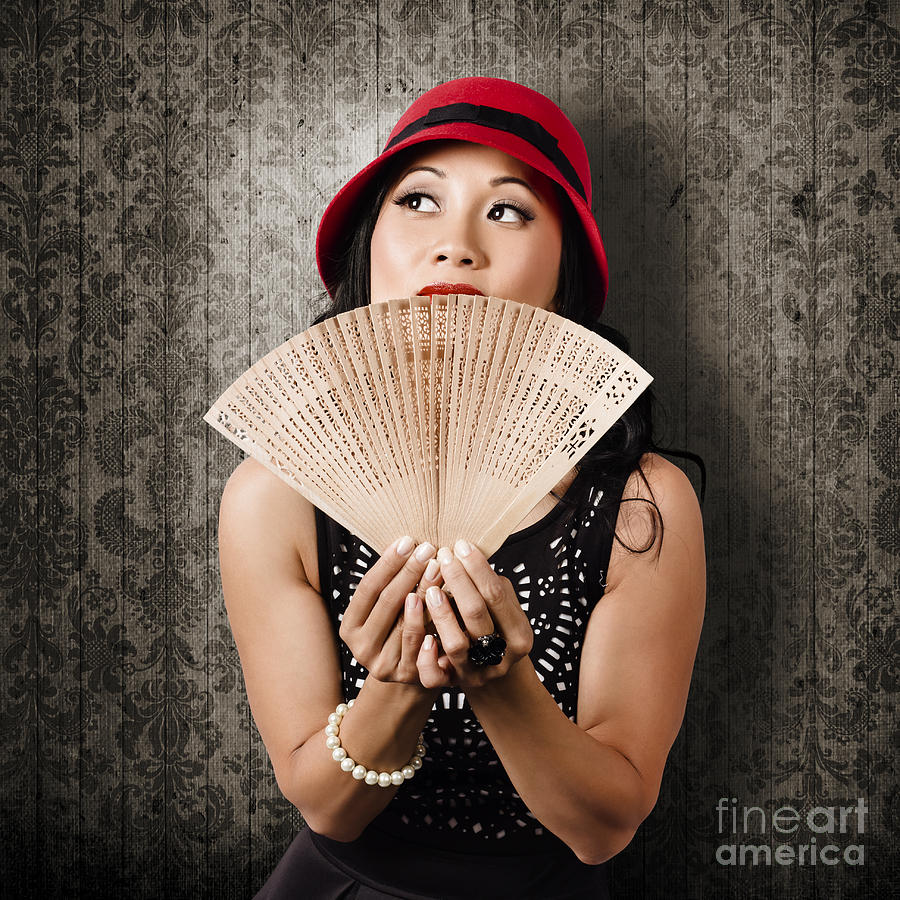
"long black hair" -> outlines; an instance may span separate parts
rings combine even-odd
[[[701,474],[700,503],[704,499],[706,478],[705,465],[700,457],[687,451],[658,447],[653,438],[653,411],[658,402],[651,387],[647,388],[599,441],[591,448],[577,466],[596,483],[605,487],[596,513],[604,518],[608,529],[614,531],[623,487],[632,472],[637,471],[652,498],[624,498],[631,501],[640,500],[653,507],[651,536],[645,548],[629,548],[616,533],[615,538],[631,552],[642,553],[651,549],[656,542],[658,520],[661,549],[663,530],[662,518],[641,464],[643,454],[652,452],[691,459],[699,466]],[[368,187],[358,206],[359,213],[355,228],[349,229],[334,262],[337,276],[329,286],[331,298],[324,292],[321,299],[327,304],[324,310],[314,321],[313,326],[333,316],[370,304],[371,240],[380,211],[399,171],[412,153],[422,148],[415,146],[396,155]],[[555,312],[598,334],[629,354],[629,344],[624,335],[597,318],[591,294],[595,288],[584,263],[592,254],[576,211],[563,190],[556,185],[563,216],[560,272],[557,290],[553,300]],[[564,496],[552,495],[577,511],[587,502],[587,491],[573,498],[569,490]]]

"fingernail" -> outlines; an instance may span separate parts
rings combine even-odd
[[[417,596],[414,592],[407,595],[406,602],[406,608],[408,612],[414,612],[416,608],[417,602]]]
[[[439,571],[440,569],[440,563],[435,559],[431,559],[425,569],[424,576],[427,580],[433,580]]]
[[[460,539],[455,543],[455,554],[459,557],[464,557],[468,556],[472,549],[472,545],[467,541]]]
[[[434,639],[431,634],[427,634],[424,639],[423,643],[424,649],[430,651],[432,648],[434,643]]]
[[[428,542],[422,542],[417,549],[414,556],[420,561],[428,560],[433,554],[435,549],[433,545]]]
[[[441,547],[437,554],[437,558],[441,565],[445,565],[451,562],[453,558],[453,556],[449,549],[445,547]]]
[[[413,538],[409,536],[402,537],[397,545],[396,550],[397,554],[402,556],[408,554],[412,549],[415,544],[415,542]]]
[[[435,586],[430,586],[426,592],[426,598],[428,605],[432,608],[438,608],[442,602],[440,589]]]

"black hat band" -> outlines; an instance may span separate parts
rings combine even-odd
[[[557,139],[538,122],[522,114],[507,111],[498,108],[467,103],[455,103],[432,109],[424,116],[412,122],[390,140],[384,149],[388,150],[396,144],[421,131],[443,124],[458,122],[475,124],[510,133],[528,142],[542,153],[557,169],[580,196],[587,202],[586,190],[568,158],[559,147]]]

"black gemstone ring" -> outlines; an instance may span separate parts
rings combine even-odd
[[[468,652],[468,657],[471,663],[476,666],[494,666],[499,664],[504,657],[506,646],[506,641],[498,632],[472,639]]]

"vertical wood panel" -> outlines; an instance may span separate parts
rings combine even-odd
[[[795,140],[809,140],[808,122],[788,124],[792,114],[796,121],[809,110],[801,108],[796,92],[803,79],[808,56],[800,42],[805,31],[802,21],[795,32],[792,15],[791,4],[778,2],[772,17],[782,26],[773,28],[775,48],[784,72],[784,81],[773,104],[773,156],[768,165],[771,188],[770,233],[762,235],[772,290],[774,350],[773,379],[774,400],[773,414],[781,423],[774,436],[777,477],[774,493],[777,507],[795,509],[798,514],[794,526],[775,550],[772,570],[777,573],[776,593],[781,599],[776,622],[774,692],[788,699],[773,726],[776,746],[773,762],[777,806],[791,805],[791,798],[805,795],[802,780],[791,758],[799,758],[807,728],[802,689],[799,696],[794,687],[803,677],[811,588],[808,558],[810,518],[808,492],[797,473],[806,472],[811,462],[798,436],[809,430],[797,421],[803,414],[803,389],[797,378],[799,372],[797,346],[788,336],[789,325],[784,312],[784,286],[788,284],[788,262],[784,254],[787,229],[796,230],[797,219],[786,218],[784,205],[785,181],[793,182],[798,192],[810,173],[785,171],[785,129],[796,128]],[[811,892],[806,871],[796,866],[773,872],[776,891],[798,895]]]
[[[79,377],[80,394],[87,400],[84,415],[85,434],[95,435],[100,454],[86,441],[79,446],[78,463],[81,486],[80,520],[88,538],[85,562],[79,573],[76,593],[69,602],[78,635],[78,657],[83,704],[79,778],[81,828],[77,888],[84,896],[120,888],[125,855],[122,726],[126,684],[126,667],[134,667],[136,650],[126,631],[125,555],[116,547],[94,535],[93,526],[97,509],[109,510],[121,522],[124,510],[124,475],[127,465],[143,465],[125,453],[121,438],[129,412],[124,402],[125,335],[135,318],[136,295],[125,284],[124,245],[112,237],[124,221],[125,195],[119,160],[104,158],[104,145],[111,147],[114,135],[125,133],[127,117],[125,98],[135,95],[137,77],[133,61],[127,53],[120,11],[112,8],[106,16],[81,16],[80,45],[72,50],[80,62],[107,41],[111,59],[120,62],[111,87],[120,100],[102,118],[103,106],[96,94],[87,94],[80,104],[93,127],[81,129],[79,155],[83,193],[80,220],[82,236],[95,259],[82,271],[79,297],[81,340],[75,345],[83,361]],[[106,858],[116,861],[109,872],[100,871],[88,860]],[[102,352],[95,343],[105,337],[107,344]],[[97,265],[107,259],[110,266]]]
[[[218,396],[228,380],[252,363],[248,337],[252,326],[248,260],[249,226],[247,207],[249,162],[247,131],[252,44],[248,19],[225,2],[211,2],[208,7],[208,45],[202,73],[207,129],[208,212],[211,232],[209,251],[207,377],[210,396]],[[254,816],[258,803],[257,784],[266,763],[252,753],[252,720],[219,586],[216,530],[208,529],[211,561],[215,572],[210,613],[209,661],[215,694],[210,726],[220,745],[210,761],[209,771],[214,785],[207,802],[209,840],[208,863],[211,873],[206,896],[249,896],[252,885],[251,851],[254,839]],[[214,442],[207,442],[206,469],[213,500],[214,526],[224,481],[242,457],[235,447],[216,454]]]

